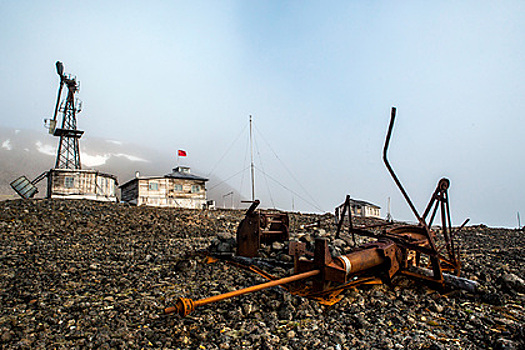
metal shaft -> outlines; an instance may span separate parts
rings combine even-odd
[[[272,287],[281,285],[304,279],[320,274],[320,270],[314,270],[276,280],[271,281],[257,285],[215,296],[195,301],[181,297],[175,306],[166,308],[164,313],[168,314],[176,312],[181,316],[185,316],[192,312],[196,307],[219,301],[245,294],[254,292]]]
[[[195,306],[200,306],[219,301],[233,297],[265,289],[272,287],[281,285],[304,279],[314,276],[320,273],[320,270],[315,270],[307,272],[301,274],[295,275],[277,280],[271,281],[257,285],[215,296],[195,301]]]

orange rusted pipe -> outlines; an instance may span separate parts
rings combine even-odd
[[[385,259],[377,248],[367,249],[351,253],[347,255],[334,258],[338,261],[342,262],[345,269],[347,275],[358,273],[364,271],[380,265],[384,263]]]
[[[319,274],[321,270],[314,270],[295,275],[249,287],[240,290],[234,291],[211,297],[195,301],[185,298],[179,298],[179,299],[174,307],[169,307],[165,309],[165,314],[168,314],[176,312],[181,316],[185,316],[194,311],[195,307],[204,305],[237,296],[285,284],[311,277]]]

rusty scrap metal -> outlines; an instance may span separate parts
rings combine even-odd
[[[287,214],[283,213],[264,213],[255,209],[261,202],[255,199],[245,214],[245,218],[240,222],[236,235],[237,246],[236,255],[247,257],[253,257],[258,256],[258,251],[260,248],[261,244],[270,244],[276,241],[283,242],[289,240],[289,218]]]
[[[405,239],[400,243],[404,244],[406,251],[415,251],[415,258],[412,265],[420,266],[421,262],[421,254],[427,254],[433,273],[430,279],[437,283],[443,284],[443,271],[452,272],[459,276],[461,265],[458,252],[456,250],[454,244],[453,237],[457,232],[452,231],[452,227],[450,215],[448,189],[450,185],[450,181],[443,177],[439,182],[422,216],[418,212],[394,171],[388,160],[388,149],[396,114],[396,108],[392,106],[391,117],[383,152],[383,159],[384,163],[396,184],[403,195],[407,203],[418,220],[418,225],[405,226],[397,227],[387,230],[386,234],[390,234]],[[441,246],[437,246],[439,237],[437,232],[431,229],[438,209],[441,213]],[[419,244],[415,244],[407,240],[420,238]],[[429,277],[421,274],[417,274],[414,276],[425,279]],[[468,221],[468,219],[461,225],[460,230]],[[446,254],[441,253],[444,247],[446,250]]]
[[[338,209],[342,211],[337,229],[336,237],[340,236],[346,210],[349,216],[348,231],[353,236],[354,248],[347,254],[339,256],[331,255],[327,238],[315,238],[313,251],[308,251],[306,243],[298,241],[289,241],[289,254],[294,258],[294,274],[281,280],[254,267],[249,269],[272,281],[258,285],[196,301],[184,298],[180,298],[174,307],[166,308],[165,313],[176,312],[183,316],[187,315],[199,306],[236,296],[261,290],[274,286],[281,286],[294,294],[317,300],[321,303],[331,305],[341,299],[340,293],[346,289],[365,284],[392,283],[395,276],[403,275],[441,287],[449,286],[475,292],[478,286],[477,282],[459,277],[461,265],[454,238],[468,220],[463,223],[457,231],[452,230],[448,197],[449,180],[444,178],[439,181],[423,214],[419,214],[388,161],[387,153],[395,118],[396,109],[392,108],[391,118],[383,151],[383,160],[392,177],[418,220],[418,225],[399,225],[387,224],[382,226],[355,227],[352,222],[350,203],[350,195]],[[256,254],[264,235],[261,223],[265,220],[255,210],[259,203],[256,199],[251,205],[237,232],[238,255]],[[439,230],[433,228],[433,222],[440,211],[441,226]],[[359,236],[367,242],[357,246],[355,236]]]

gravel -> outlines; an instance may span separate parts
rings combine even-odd
[[[344,300],[331,307],[322,306],[313,301],[288,294],[279,287],[200,307],[187,318],[163,314],[163,309],[174,304],[178,297],[188,297],[195,300],[264,282],[263,278],[220,261],[213,264],[205,264],[205,257],[194,252],[230,241],[243,215],[242,211],[224,210],[204,211],[140,207],[87,201],[33,200],[0,201],[0,347],[6,349],[109,349],[130,348],[183,349],[523,349],[525,345],[524,231],[474,226],[467,227],[459,236],[463,265],[463,276],[482,283],[482,292],[476,295],[460,291],[435,291],[410,280],[398,278],[393,286],[375,286],[346,291]],[[335,232],[331,215],[291,214],[292,237],[307,240],[305,234],[329,235]],[[285,276],[290,257],[281,243],[264,248],[263,256],[284,263],[271,273]],[[334,250],[343,250],[350,240],[344,235],[332,245]],[[317,220],[321,221],[321,228],[300,228]]]

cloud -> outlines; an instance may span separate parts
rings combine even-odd
[[[106,142],[111,143],[117,145],[122,145],[123,143],[123,142],[115,140],[106,140]]]
[[[149,162],[146,160],[132,155],[122,154],[123,153],[115,154],[90,155],[85,152],[81,154],[82,163],[87,166],[91,167],[103,165],[112,157],[121,157],[125,158],[130,161],[135,162]]]
[[[7,150],[12,150],[12,146],[10,142],[10,139],[7,139],[7,140],[3,142],[1,147]]]
[[[85,152],[84,151],[81,155],[81,160],[84,165],[89,167],[93,167],[103,165],[107,162],[106,161],[112,156],[108,154],[100,155],[90,155]]]
[[[146,160],[139,157],[134,156],[130,155],[128,155],[120,153],[121,154],[114,154],[114,156],[119,157],[123,157],[131,161],[136,162],[150,162]]]
[[[83,165],[90,167],[94,167],[104,165],[112,157],[121,157],[125,158],[130,161],[135,162],[148,162],[148,160],[135,156],[121,153],[115,154],[112,153],[98,154],[93,155],[86,152],[81,152],[81,160]],[[43,144],[41,141],[36,142],[37,151],[44,154],[54,156],[56,155],[55,147],[48,145]],[[6,146],[7,141],[2,144],[3,149],[11,145],[10,144]]]
[[[50,145],[44,145],[42,142],[38,141],[35,144],[37,148],[37,151],[46,155],[49,155],[54,156],[55,154],[55,147]]]

